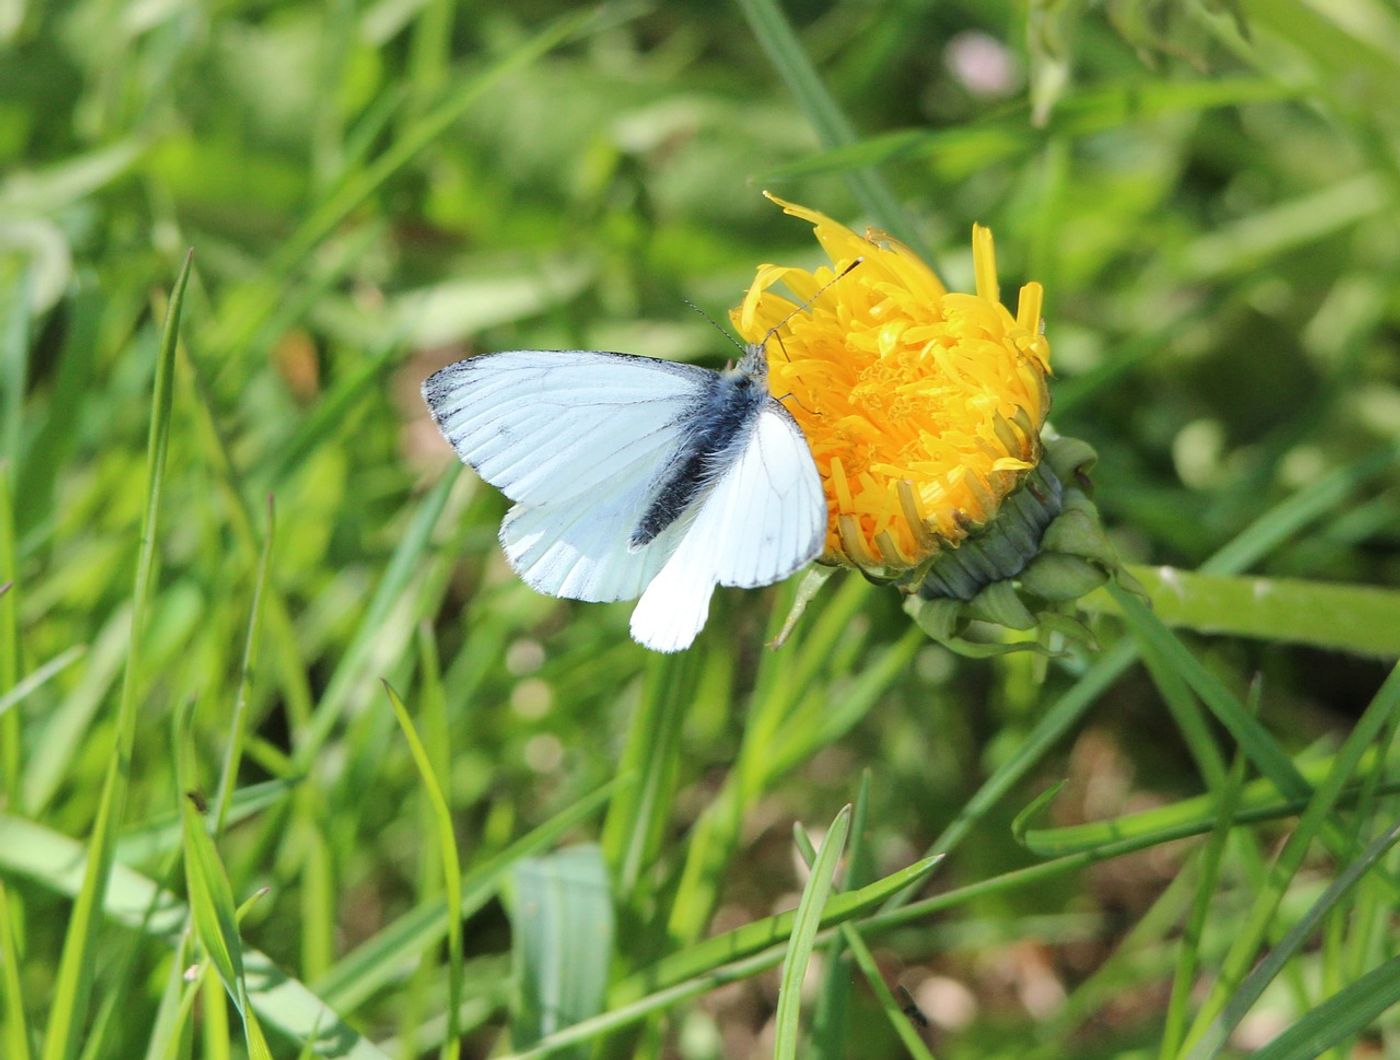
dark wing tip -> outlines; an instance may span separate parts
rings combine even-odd
[[[460,383],[461,379],[470,369],[471,359],[465,359],[448,365],[434,372],[422,382],[420,389],[424,402],[436,418],[448,391]]]

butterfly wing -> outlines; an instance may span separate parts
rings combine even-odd
[[[686,410],[702,396],[715,374],[695,366],[596,351],[508,351],[459,361],[430,376],[423,385],[423,396],[438,426],[464,462],[511,499],[528,504],[555,504],[591,495],[671,455],[686,437]]]
[[[553,596],[595,602],[635,599],[666,562],[682,536],[687,520],[678,520],[640,549],[630,546],[631,533],[643,515],[655,484],[650,470],[630,480],[611,484],[607,495],[595,503],[577,500],[568,504],[514,505],[500,528],[500,543],[513,569],[535,590]]]
[[[516,502],[501,526],[500,540],[510,564],[533,589],[551,595],[596,602],[635,598],[663,565],[680,539],[687,521],[681,520],[641,548],[630,547],[630,538],[655,490],[656,483],[685,442],[689,428],[687,413],[713,383],[714,374],[698,367],[595,351],[512,351],[465,360],[441,370],[424,382],[423,395],[440,429],[464,461]]]
[[[690,522],[680,530],[681,539],[640,598],[631,618],[631,635],[641,643],[661,652],[687,648],[704,624],[715,585],[754,587],[773,583],[795,572],[820,554],[827,525],[827,509],[818,471],[804,436],[789,413],[771,398],[759,409],[745,441],[705,495],[697,501]]]

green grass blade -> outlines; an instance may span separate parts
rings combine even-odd
[[[890,990],[869,948],[851,923],[840,924],[840,930],[828,945],[827,982],[836,981],[844,966],[841,956],[841,946],[849,949],[892,1028],[914,1060],[934,1060],[933,1055],[913,1025],[906,1011]],[[870,774],[868,769],[863,776],[855,812],[852,818],[852,852],[847,871],[848,879],[856,862],[855,839],[863,829]],[[825,1029],[821,1025],[821,1010],[815,1015],[809,1050],[812,1056],[844,1056],[844,1042],[833,1036],[830,1041],[818,1042],[818,1035]],[[816,862],[816,852],[803,828],[798,824],[794,829],[794,838],[803,859],[810,869]],[[845,1004],[844,978],[838,985],[844,989],[838,999]],[[832,1029],[845,1029],[843,1020]]]
[[[295,760],[300,768],[307,768],[330,735],[348,703],[354,687],[361,678],[372,651],[381,637],[384,620],[394,605],[409,588],[431,543],[431,537],[463,465],[454,462],[420,504],[409,528],[400,541],[366,609],[350,644],[335,670],[306,731],[297,742]]]
[[[246,734],[248,701],[256,662],[264,590],[267,580],[275,531],[275,505],[270,495],[267,504],[267,526],[256,574],[237,687],[220,779],[213,807],[214,830],[217,835],[223,831],[232,799]]]
[[[1252,1054],[1253,1060],[1311,1060],[1332,1046],[1347,1039],[1370,1024],[1390,1007],[1400,1002],[1400,957],[1395,957],[1355,981],[1339,993],[1324,1001],[1268,1044]]]
[[[624,1005],[636,1000],[649,990],[665,989],[688,979],[706,974],[730,961],[762,950],[792,936],[796,913],[788,911],[750,923],[736,929],[713,936],[668,956],[617,984],[610,993],[610,1006]],[[932,854],[862,888],[832,896],[821,912],[821,926],[823,930],[868,913],[895,893],[908,888],[917,890],[943,858]]]
[[[157,358],[147,452],[147,474],[139,553],[133,594],[131,635],[116,721],[115,746],[105,778],[88,848],[83,879],[70,919],[50,1004],[43,1060],[70,1060],[76,1054],[86,1013],[94,963],[91,954],[111,868],[112,852],[126,797],[135,732],[144,624],[155,563],[157,525],[170,430],[173,372],[181,311],[193,259],[188,255],[172,290]]]
[[[385,681],[384,687],[409,747],[436,819],[438,844],[445,881],[445,893],[449,917],[447,937],[449,955],[447,1036],[442,1055],[449,1060],[455,1060],[460,1051],[460,1032],[457,1022],[462,997],[463,963],[461,932],[462,878],[451,810],[439,782],[436,771],[403,703],[391,686]]]
[[[286,975],[269,956],[245,946],[242,955],[250,1003],[262,1019],[297,1041],[314,1039],[323,1055],[343,1057],[347,1060],[387,1060],[382,1052],[343,1021],[331,1007],[299,981]],[[0,871],[25,877],[57,894],[73,896],[80,892],[86,871],[83,845],[36,823],[0,813]],[[104,912],[113,922],[141,931],[174,948],[182,937],[191,912],[187,906],[148,878],[122,865],[111,867],[111,885],[105,894]]]
[[[403,973],[427,947],[437,944],[444,937],[451,919],[445,901],[433,901],[407,914],[343,957],[312,986],[336,1010],[350,1012],[392,978]],[[600,787],[511,844],[501,853],[475,866],[462,877],[462,917],[467,918],[496,896],[512,867],[519,861],[548,848],[573,829],[594,815],[607,801],[617,786],[626,781],[619,779]]]
[[[1244,780],[1246,759],[1242,752],[1237,752],[1224,785],[1221,789],[1218,815],[1207,843],[1200,853],[1197,866],[1196,893],[1188,920],[1183,930],[1158,1054],[1161,1060],[1171,1060],[1178,1055],[1187,1030],[1188,1009],[1192,989],[1200,962],[1199,951],[1231,829],[1235,826]]]
[[[0,989],[4,996],[3,1029],[0,1040],[4,1047],[4,1055],[15,1060],[30,1060],[29,1037],[20,972],[22,965],[19,946],[16,938],[8,896],[4,883],[0,880]]]
[[[0,716],[11,709],[83,656],[86,651],[86,645],[73,645],[28,674],[21,680],[13,684],[0,698]],[[17,770],[14,775],[18,778],[21,774]]]
[[[1286,889],[1301,866],[1311,842],[1333,824],[1330,816],[1342,791],[1356,773],[1366,749],[1372,745],[1400,705],[1400,665],[1396,666],[1362,715],[1333,760],[1329,774],[1317,788],[1296,827],[1271,868],[1266,886],[1256,897],[1245,923],[1239,926],[1216,983],[1197,1016],[1185,1045],[1191,1049],[1203,1040],[1211,1024],[1223,1012],[1245,977],[1267,932]]]
[[[192,703],[177,711],[175,741],[182,821],[183,857],[191,917],[196,936],[240,1014],[250,1060],[271,1060],[271,1055],[256,1015],[248,999],[239,926],[239,913],[227,873],[205,824],[203,813],[196,805],[196,794],[199,790],[192,731],[193,707]],[[219,1047],[223,1048],[224,1038],[221,1034]]]
[[[222,318],[213,344],[216,351],[236,350],[249,341],[277,307],[284,294],[283,282],[331,233],[384,184],[445,133],[471,108],[510,73],[524,67],[582,31],[597,16],[591,10],[559,19],[478,74],[453,87],[438,104],[407,128],[388,149],[368,164],[348,172],[344,180],[318,201],[314,209],[271,257],[262,275],[231,296],[225,304],[231,308]]]
[[[1387,658],[1400,655],[1400,591],[1376,586],[1358,586],[1289,579],[1220,576],[1162,567],[1129,566],[1129,572],[1141,582],[1153,602],[1153,609],[1165,625],[1209,633],[1292,643]],[[1088,610],[1118,611],[1110,593],[1100,590],[1082,601]]]
[[[231,884],[205,827],[203,816],[197,805],[199,786],[194,767],[194,752],[191,728],[193,705],[187,705],[178,710],[176,740],[185,874],[193,924],[198,939],[231,997],[238,999],[243,970],[234,899]]]
[[[813,1060],[832,1060],[846,1055],[851,978],[850,971],[851,960],[846,951],[844,930],[827,944],[823,981],[813,1016],[809,1047]],[[843,883],[845,889],[856,889],[868,882],[871,857],[867,840],[872,773],[866,768],[862,773],[852,816],[850,847]],[[816,856],[804,829],[794,828],[794,836],[809,869]]]
[[[736,0],[755,36],[825,146],[831,148],[852,144],[856,138],[855,130],[826,86],[775,0]],[[908,218],[898,200],[877,172],[870,169],[856,169],[845,174],[847,182],[862,207],[926,261],[932,260],[929,250]]]
[[[516,1043],[527,1046],[572,1025],[595,1016],[603,1010],[614,940],[613,904],[606,864],[598,846],[586,844],[518,862],[511,874],[514,894],[511,906],[512,938],[520,994],[514,1020]]]
[[[776,1060],[796,1060],[800,1031],[800,1005],[801,989],[828,897],[834,884],[834,875],[847,838],[852,807],[848,804],[840,811],[827,832],[817,853],[796,911],[779,987],[774,1054]]]
[[[1192,1050],[1189,1060],[1201,1060],[1219,1055],[1233,1031],[1288,961],[1296,955],[1328,914],[1348,893],[1361,877],[1375,865],[1400,839],[1400,823],[1379,837],[1330,884],[1324,892],[1290,928],[1284,937],[1231,994],[1223,1010]]]
[[[841,935],[874,993],[883,1013],[908,1053],[915,1060],[935,1060],[934,1054],[925,1043],[902,1005],[890,990],[872,953],[855,927],[844,923],[841,927]]]
[[[1211,832],[1223,802],[1220,793],[1207,793],[1148,810],[1106,820],[1046,829],[1031,828],[1030,822],[1056,792],[1054,788],[1036,799],[1018,816],[1017,838],[1032,852],[1043,857],[1058,857],[1102,848],[1127,839],[1144,840],[1154,837],[1157,843]],[[1250,824],[1296,815],[1306,808],[1308,799],[1281,799],[1272,781],[1258,780],[1245,785],[1233,820],[1238,824]],[[1300,772],[1310,784],[1320,783],[1331,768],[1335,755],[1300,765]],[[1337,800],[1341,806],[1360,797],[1362,789],[1350,785]],[[1387,793],[1400,792],[1400,779],[1387,781],[1381,790]],[[1365,760],[1375,764],[1379,756],[1371,755]]]
[[[19,613],[17,528],[14,492],[19,486],[23,415],[22,403],[26,388],[29,359],[30,302],[32,269],[26,266],[19,271],[0,302],[0,384],[0,483],[0,583],[6,590],[0,593],[0,690],[9,695],[20,681],[22,663]],[[0,717],[0,771],[7,803],[13,809],[20,808],[22,796],[22,722],[19,714]]]
[[[647,659],[647,675],[642,696],[628,731],[628,739],[619,763],[619,770],[637,776],[638,782],[619,791],[612,802],[603,829],[601,845],[616,882],[620,904],[630,905],[645,868],[654,861],[662,841],[676,792],[682,722],[691,703],[699,656],[681,652],[676,655],[653,655]]]

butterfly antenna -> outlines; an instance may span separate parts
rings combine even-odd
[[[767,341],[789,321],[797,315],[805,311],[829,288],[846,276],[864,261],[864,257],[857,257],[838,274],[818,289],[811,297],[795,308],[781,320],[767,331],[760,345],[766,345]]]
[[[682,298],[683,302],[690,308],[699,314],[729,341],[743,352],[744,346],[740,343],[727,331],[704,311],[704,310],[687,298]]]
[[[759,345],[760,348],[765,348],[768,340],[776,335],[780,347],[786,360],[791,364],[791,359],[781,335],[777,334],[788,321],[811,306],[820,295],[830,287],[843,278],[864,261],[863,257],[858,257],[845,267],[840,273],[824,284],[807,300],[795,308],[781,320],[767,331]],[[781,401],[791,396],[806,411],[813,415],[821,415],[805,406],[797,395],[790,391],[777,400]]]

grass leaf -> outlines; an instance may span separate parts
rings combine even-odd
[[[193,259],[188,254],[171,294],[156,362],[147,455],[146,488],[132,606],[131,631],[112,751],[85,860],[85,871],[70,918],[50,1007],[43,1056],[44,1060],[69,1060],[76,1055],[87,1007],[93,972],[92,950],[111,869],[112,853],[129,783],[141,670],[141,652],[154,568],[158,518],[170,430],[173,368],[182,306]]]
[[[526,1046],[598,1014],[603,1008],[613,947],[614,918],[609,878],[601,850],[593,844],[571,847],[546,856],[521,860],[512,870],[511,924],[519,991],[515,1015],[515,1043]]]
[[[827,900],[834,883],[834,875],[842,854],[850,825],[851,807],[848,803],[839,813],[829,828],[817,853],[793,919],[793,927],[783,965],[778,998],[774,1055],[777,1060],[795,1060],[798,1048],[801,990]]]
[[[384,687],[409,747],[433,811],[437,826],[437,839],[445,881],[445,890],[449,919],[446,932],[449,952],[447,1038],[442,1056],[454,1060],[460,1053],[460,1032],[457,1021],[462,998],[463,964],[461,929],[462,877],[451,811],[427,751],[419,737],[405,706],[388,682],[384,682]]]

